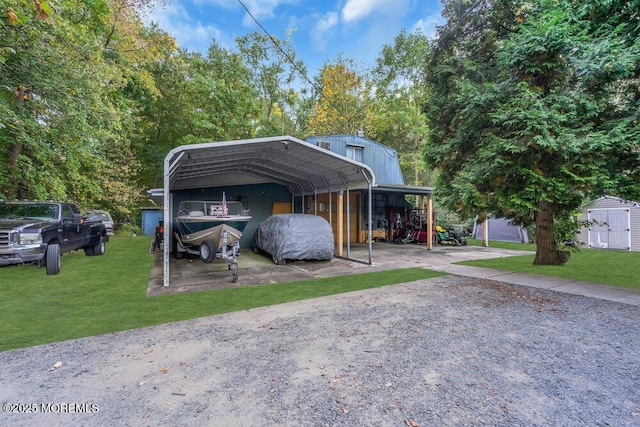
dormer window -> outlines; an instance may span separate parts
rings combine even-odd
[[[363,153],[364,151],[364,147],[360,146],[351,145],[347,145],[346,153],[346,157],[353,160],[363,163],[364,161],[364,157]]]

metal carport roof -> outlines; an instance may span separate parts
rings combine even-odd
[[[174,190],[191,188],[266,183],[279,183],[288,187],[293,196],[300,196],[349,189],[365,189],[376,184],[373,172],[369,167],[299,139],[289,136],[272,137],[179,146],[170,151],[165,159],[165,177],[169,180],[164,189]]]
[[[294,197],[347,190],[370,189],[375,185],[375,175],[368,166],[291,136],[272,137],[207,143],[180,146],[171,150],[164,159],[164,182],[163,195],[165,234],[164,241],[169,243],[171,234],[172,214],[169,195],[172,191],[183,189],[266,183],[278,183],[286,186]],[[164,244],[164,285],[169,286],[169,255],[170,245]],[[369,218],[371,214],[371,199],[368,204]]]

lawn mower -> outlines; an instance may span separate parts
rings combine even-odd
[[[467,243],[466,238],[462,236],[462,232],[457,232],[454,228],[450,228],[449,231],[440,226],[436,226],[436,243],[444,245],[451,245],[455,246],[460,245],[466,245]]]

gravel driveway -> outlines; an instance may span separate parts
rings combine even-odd
[[[461,276],[447,276],[438,278],[135,330],[0,353],[0,399],[3,404],[2,425],[183,425],[187,426],[272,425],[338,426],[523,425],[640,425],[640,307]]]

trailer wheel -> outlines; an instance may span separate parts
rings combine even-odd
[[[233,283],[237,283],[238,279],[238,267],[237,263],[233,263],[230,265],[232,272],[232,281]]]
[[[60,257],[61,259],[60,251],[60,247],[58,243],[53,243],[48,245],[46,253],[46,271],[47,275],[54,275],[59,274],[60,270]]]
[[[206,240],[202,243],[199,249],[199,253],[201,260],[205,263],[211,263],[215,258],[216,253],[216,249],[212,241]]]

